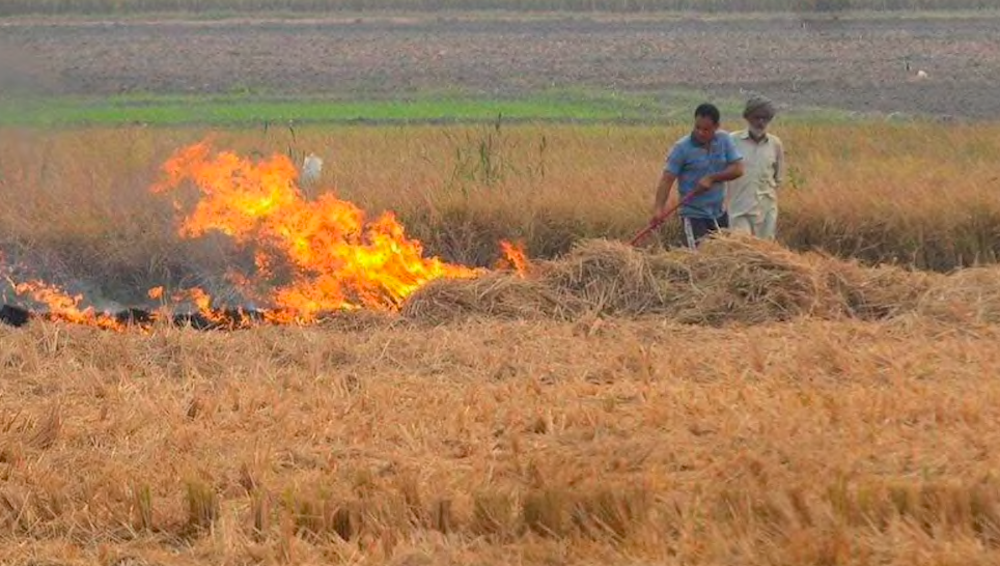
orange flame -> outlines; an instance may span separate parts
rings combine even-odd
[[[193,288],[175,296],[175,300],[182,300],[185,295],[193,301],[197,307],[200,314],[211,322],[220,323],[224,322],[224,318],[222,314],[212,308],[212,298],[208,293],[201,289],[197,288]]]
[[[102,313],[98,313],[91,307],[81,309],[80,304],[83,299],[82,295],[70,296],[56,286],[38,281],[28,281],[14,285],[14,292],[19,295],[27,295],[37,302],[44,304],[47,308],[49,318],[79,324],[87,325],[116,330],[122,330],[126,327],[112,316]]]
[[[364,210],[326,193],[314,201],[307,201],[296,186],[297,172],[291,161],[281,154],[255,164],[231,152],[213,153],[206,142],[178,151],[164,166],[166,180],[152,190],[162,193],[176,189],[186,181],[192,181],[203,196],[178,229],[181,236],[195,238],[214,230],[230,235],[238,244],[254,246],[258,277],[269,272],[271,266],[282,263],[292,267],[292,281],[279,287],[267,299],[276,309],[269,317],[279,322],[308,321],[325,311],[359,308],[396,311],[407,296],[431,280],[443,277],[467,278],[478,275],[481,270],[446,263],[437,258],[424,258],[421,242],[406,237],[403,227],[389,211],[372,220],[366,219]]]
[[[518,275],[523,279],[526,275],[528,270],[529,264],[526,253],[522,244],[517,244],[506,241],[501,241],[500,246],[504,260],[511,265]]]

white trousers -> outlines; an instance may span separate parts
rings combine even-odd
[[[757,219],[757,231],[755,235],[760,238],[768,240],[775,240],[778,212],[778,208],[776,204],[772,204],[769,206],[762,206],[760,214]]]
[[[771,240],[775,239],[778,210],[776,205],[762,206],[756,211],[744,214],[734,216],[730,216],[730,230],[736,233],[741,233],[751,235],[762,239]]]

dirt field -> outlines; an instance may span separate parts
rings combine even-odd
[[[760,91],[792,107],[820,106],[862,111],[917,113],[980,119],[1000,115],[1000,99],[995,93],[1000,80],[1000,14],[975,16],[879,17],[807,20],[793,16],[742,19],[549,17],[526,20],[443,17],[274,21],[68,22],[13,20],[0,23],[0,97],[19,91],[90,94],[251,92],[336,95],[348,97],[394,95],[454,87],[501,97],[551,87],[591,87],[640,92],[662,92],[672,87],[695,88],[719,95],[738,95],[741,89]],[[920,69],[928,74],[924,80],[915,76]]]

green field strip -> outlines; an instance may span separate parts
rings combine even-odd
[[[142,96],[95,98],[55,97],[30,100],[0,101],[0,125],[58,126],[63,125],[105,125],[138,123],[152,125],[181,125],[188,124],[231,125],[273,122],[387,122],[478,121],[495,119],[499,116],[511,120],[602,121],[654,119],[662,113],[654,101],[636,98],[537,96],[506,100],[467,98],[424,98],[404,100],[331,100],[294,98],[282,99],[260,99],[240,97]]]
[[[228,126],[253,125],[272,123],[376,123],[482,122],[502,119],[511,121],[673,123],[686,121],[694,107],[709,97],[690,90],[652,94],[628,94],[561,91],[507,99],[497,99],[478,96],[425,95],[404,99],[349,100],[300,97],[273,97],[238,95],[208,96],[140,94],[104,97],[40,97],[32,99],[0,100],[0,126],[24,126],[47,127],[141,124],[152,126],[205,125]],[[789,119],[813,119],[825,122],[846,120],[850,113],[826,109],[805,109],[789,113]],[[735,100],[716,100],[728,119],[738,115],[740,102]]]

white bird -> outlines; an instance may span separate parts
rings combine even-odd
[[[924,79],[928,78],[928,75],[924,70],[920,69],[922,70],[918,70],[916,76],[920,79]]]

